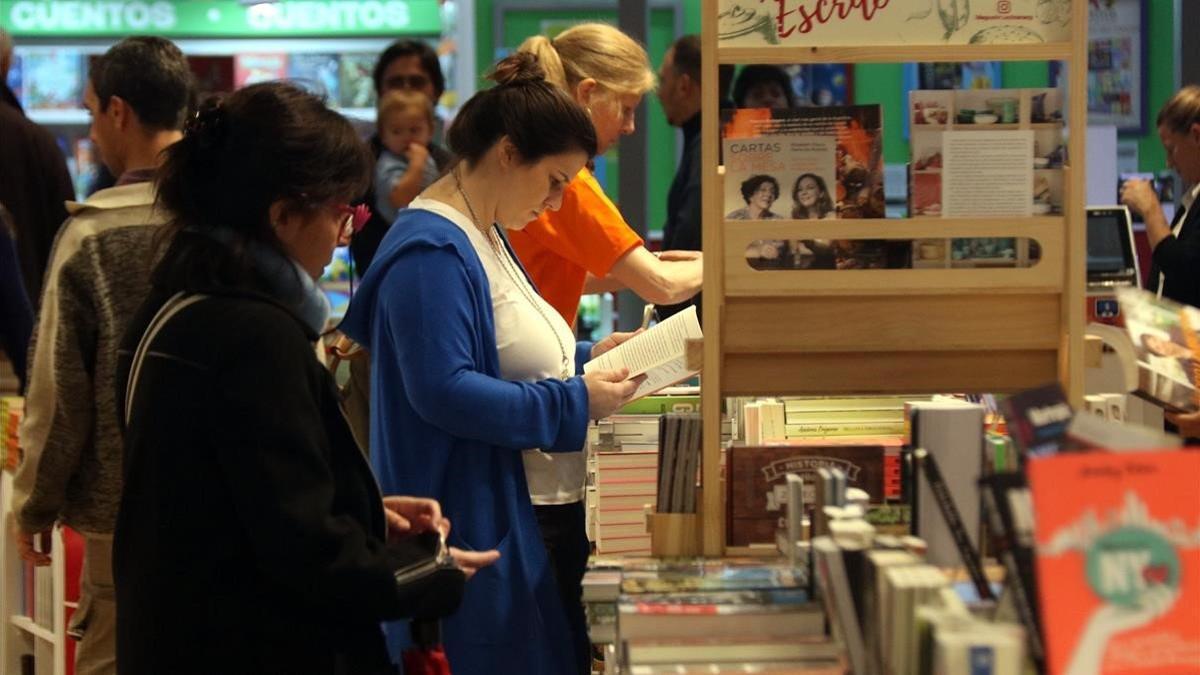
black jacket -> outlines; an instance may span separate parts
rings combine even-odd
[[[340,412],[333,380],[315,358],[312,332],[289,310],[254,290],[192,289],[171,275],[172,250],[155,276],[156,288],[136,316],[122,344],[117,397],[122,410],[131,357],[146,326],[161,305],[178,290],[206,290],[211,296],[175,315],[153,341],[153,351],[143,362],[134,393],[134,411],[126,435],[123,495],[115,533],[113,561],[118,603],[117,657],[121,675],[282,673],[369,674],[392,672],[379,622],[420,612],[437,615],[457,605],[462,589],[460,572],[457,587],[407,595],[398,589],[392,571],[413,559],[412,552],[386,543],[380,491]],[[206,255],[222,255],[221,247],[214,242]]]
[[[1148,289],[1157,293],[1160,273],[1164,276],[1163,297],[1191,306],[1200,307],[1200,198],[1187,211],[1178,236],[1169,236],[1161,241],[1152,252],[1153,263],[1150,270]]]
[[[701,151],[700,135],[701,129],[701,119],[698,113],[682,126],[684,145],[677,171],[669,190],[667,204],[667,221],[664,226],[662,250],[702,250]],[[658,307],[659,318],[664,319],[694,304],[699,312],[702,305],[702,296],[699,294],[680,304]]]
[[[47,130],[28,120],[20,109],[7,86],[0,77],[0,201],[12,214],[20,263],[26,290],[36,306],[40,297],[42,280],[55,236],[67,216],[65,201],[76,198],[64,156],[53,137]]]

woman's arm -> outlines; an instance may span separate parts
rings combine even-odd
[[[549,379],[531,383],[507,381],[480,372],[475,347],[480,330],[473,297],[484,292],[474,287],[459,256],[450,248],[419,247],[406,254],[392,266],[381,284],[378,321],[385,322],[387,341],[374,347],[389,352],[384,358],[395,363],[414,409],[422,419],[456,436],[512,448],[539,448],[552,451],[578,451],[584,446],[588,416],[588,392],[583,379],[576,377],[565,380]]]
[[[610,283],[614,280],[624,288],[629,288],[645,301],[655,304],[676,304],[692,297],[701,290],[703,279],[703,261],[699,253],[694,260],[663,260],[650,253],[645,247],[639,246],[632,249],[615,263],[603,283]]]

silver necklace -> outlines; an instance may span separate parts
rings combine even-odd
[[[500,239],[494,224],[487,229],[485,235],[507,276],[520,290],[523,296],[541,317],[555,338],[560,350],[562,367],[560,379],[566,380],[572,375],[568,354],[559,332],[537,299],[529,283],[518,270]],[[474,225],[479,231],[484,231],[469,199],[462,186],[458,169],[453,171],[457,191],[467,208]]]

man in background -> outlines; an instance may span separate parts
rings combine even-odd
[[[682,129],[684,144],[679,164],[667,198],[667,218],[664,228],[662,249],[666,251],[689,250],[702,251],[701,152],[700,134],[701,130],[701,61],[699,36],[685,35],[677,40],[667,51],[660,68],[658,94],[668,123]],[[690,300],[676,305],[658,307],[659,319],[664,319],[694,304],[699,312],[702,305],[701,294],[697,295]]]
[[[66,217],[65,201],[75,198],[74,189],[65,159],[53,136],[45,129],[27,119],[19,101],[7,84],[7,77],[13,61],[13,43],[9,34],[0,27],[0,128],[2,135],[0,142],[0,200],[11,213],[17,252],[25,288],[32,299],[38,299],[50,250],[59,228]]]
[[[415,91],[424,94],[435,108],[445,89],[445,81],[437,54],[432,47],[423,41],[406,39],[394,42],[380,55],[373,73],[375,91],[378,99],[390,91],[399,90]],[[373,187],[361,201],[371,209],[371,218],[352,239],[351,246],[355,271],[360,277],[365,274],[384,236],[392,224],[375,209],[376,198]],[[439,119],[434,130],[434,140],[426,147],[439,172],[444,172],[451,163],[451,155],[440,143],[443,135]],[[373,157],[378,158],[384,149],[377,132],[368,141]]]
[[[83,99],[92,119],[89,135],[104,163],[118,180],[114,187],[98,191],[81,204],[70,204],[70,216],[54,245],[33,338],[25,419],[19,436],[25,454],[14,481],[13,505],[18,547],[24,559],[44,566],[50,557],[33,549],[33,539],[60,522],[83,534],[85,544],[79,604],[67,632],[80,641],[76,651],[76,675],[115,675],[116,608],[111,565],[113,535],[122,487],[123,445],[115,392],[117,350],[130,319],[148,294],[163,214],[155,209],[154,174],[166,148],[180,139],[183,126],[195,103],[193,78],[184,55],[173,43],[158,37],[133,37],[120,41],[92,63]]]

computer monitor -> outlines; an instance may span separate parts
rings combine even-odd
[[[1087,211],[1087,278],[1089,284],[1118,285],[1130,285],[1140,288],[1140,274],[1133,237],[1130,213],[1126,206],[1088,206]]]

